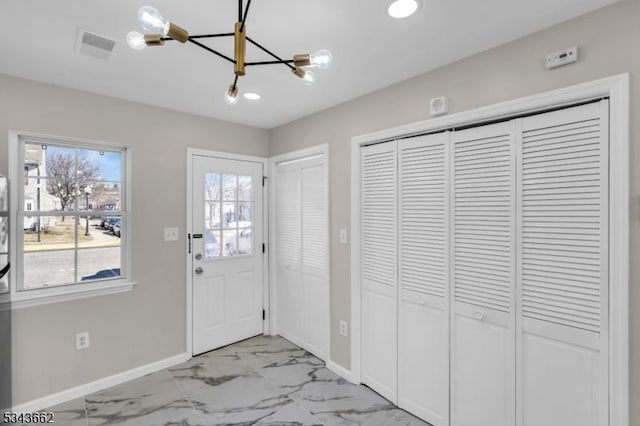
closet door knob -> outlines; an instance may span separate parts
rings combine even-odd
[[[479,309],[475,311],[474,315],[477,320],[482,320],[484,319],[485,311]]]

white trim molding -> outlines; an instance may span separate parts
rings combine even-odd
[[[11,237],[10,242],[10,263],[14,266],[9,273],[10,291],[10,306],[11,310],[29,308],[54,303],[63,302],[132,291],[136,284],[133,280],[131,243],[132,239],[131,212],[131,198],[132,176],[131,170],[132,156],[132,147],[126,144],[80,138],[55,136],[25,131],[10,130],[8,134],[9,172]],[[121,277],[117,279],[108,279],[85,282],[79,282],[62,285],[32,289],[21,289],[22,272],[16,269],[23,257],[23,253],[18,253],[18,241],[22,239],[22,229],[17,226],[21,201],[23,194],[20,185],[22,174],[20,168],[23,161],[21,151],[21,141],[32,139],[39,141],[64,144],[78,147],[111,148],[124,150],[124,166],[122,170],[124,178],[121,198],[126,209],[117,213],[124,219],[126,229],[121,238]]]
[[[145,375],[169,368],[187,361],[191,358],[187,353],[183,353],[157,361],[97,380],[72,388],[14,406],[11,411],[16,412],[35,412],[85,396],[89,394],[139,378]]]
[[[610,290],[610,330],[609,393],[610,397],[609,424],[613,426],[629,426],[629,420],[629,243],[630,215],[629,211],[630,183],[629,129],[630,125],[629,94],[630,79],[627,73],[598,80],[458,113],[354,137],[351,143],[351,374],[354,383],[361,383],[361,271],[360,256],[361,244],[360,227],[360,150],[363,146],[423,134],[441,131],[451,128],[510,118],[522,114],[529,114],[579,103],[600,98],[610,98],[610,193],[609,282],[614,284]]]
[[[32,296],[27,291],[16,294],[11,297],[11,309],[13,310],[34,307],[52,303],[76,300],[98,296],[108,295],[128,292],[132,291],[136,283],[127,281],[117,282],[101,282],[88,284],[84,284],[78,288],[74,285],[48,289],[49,291],[39,292]]]
[[[269,177],[268,158],[193,148],[187,148],[186,165],[186,234],[193,234],[192,212],[193,202],[192,186],[193,176],[193,156],[200,156],[230,160],[254,162],[262,164],[263,175],[266,179],[263,188],[263,242],[266,248],[263,258],[263,308],[266,312],[266,316],[263,322],[263,334],[269,334],[269,319],[271,310],[269,296],[270,292],[269,273],[269,255],[270,251],[269,242],[268,216],[269,210]],[[185,350],[188,355],[193,355],[193,269],[193,258],[188,246],[190,242],[185,240],[186,272],[186,333]]]
[[[338,364],[333,361],[329,360],[326,364],[327,369],[328,369],[351,383],[358,383],[353,380],[353,377],[350,371],[342,366]]]

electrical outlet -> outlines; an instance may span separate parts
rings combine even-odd
[[[89,332],[83,332],[75,335],[76,350],[81,350],[89,348],[90,344],[90,341]]]
[[[179,228],[175,227],[167,227],[165,228],[164,229],[164,241],[178,241],[179,237]]]
[[[341,320],[340,323],[340,328],[339,330],[341,335],[347,337],[348,335],[348,325],[347,321]]]

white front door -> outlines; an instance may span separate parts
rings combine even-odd
[[[263,255],[262,226],[263,164],[259,162],[243,161],[193,155],[192,209],[193,303],[193,355],[202,353],[263,333]]]

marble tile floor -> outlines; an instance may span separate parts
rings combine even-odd
[[[280,337],[259,336],[198,356],[182,364],[49,409],[55,413],[55,424],[68,426],[137,425],[143,426],[196,425],[200,426],[227,425],[305,425],[428,426],[428,424],[400,409],[367,387],[353,385],[328,370],[320,359]]]

